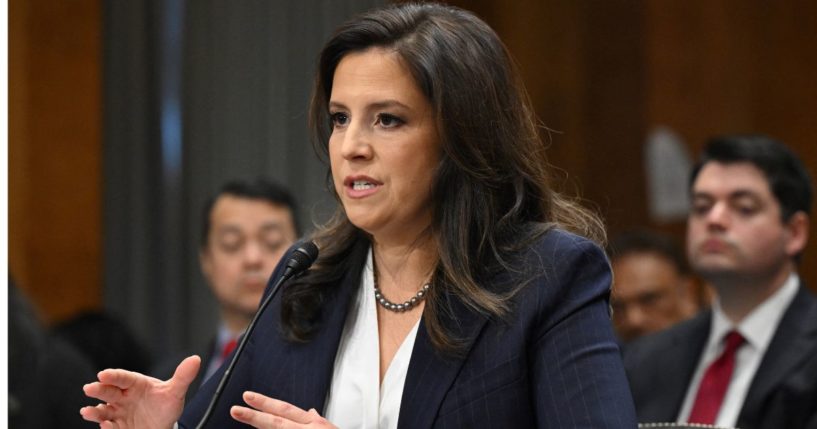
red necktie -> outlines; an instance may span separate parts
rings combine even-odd
[[[744,342],[744,338],[737,331],[730,331],[725,338],[725,346],[722,353],[707,369],[700,384],[688,421],[690,423],[714,424],[717,417],[726,392],[729,386],[735,363],[735,354],[737,350]]]
[[[232,339],[224,345],[221,356],[222,361],[228,357],[231,352],[235,349],[237,345],[237,341],[236,339]]]

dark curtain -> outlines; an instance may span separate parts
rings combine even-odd
[[[309,226],[326,218],[333,205],[325,187],[326,167],[317,160],[309,141],[306,117],[314,63],[321,46],[336,25],[361,11],[383,3],[375,0],[275,1],[149,0],[104,3],[104,224],[105,308],[129,323],[157,357],[202,344],[212,333],[217,321],[214,301],[200,274],[197,256],[203,201],[228,179],[264,176],[287,185],[298,198],[301,225]]]

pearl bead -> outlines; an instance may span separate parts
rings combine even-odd
[[[415,295],[415,296],[404,302],[399,304],[393,303],[384,297],[377,285],[377,280],[375,276],[375,285],[374,290],[376,302],[386,309],[395,312],[406,312],[423,300],[425,295],[430,288],[430,283],[425,284]]]

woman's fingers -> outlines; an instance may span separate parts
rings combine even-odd
[[[182,398],[184,397],[189,386],[195,378],[200,368],[201,360],[199,356],[194,355],[188,357],[181,362],[177,367],[172,378],[168,381],[170,382],[174,393],[177,397]]]
[[[102,421],[103,419],[98,413],[95,407],[87,406],[80,409],[80,414],[84,420],[98,423]]]
[[[83,388],[84,393],[88,396],[102,401],[108,403],[118,402],[122,397],[122,390],[117,387],[105,384],[95,382],[84,385]]]
[[[308,423],[313,420],[313,415],[304,410],[297,407],[287,402],[275,399],[253,392],[247,392],[243,393],[243,398],[248,405],[262,412],[271,414],[296,423]]]
[[[198,372],[201,362],[201,358],[195,354],[184,359],[177,367],[171,380],[184,384],[185,386],[190,384],[195,378]]]
[[[98,381],[82,386],[86,396],[102,401],[98,406],[79,409],[83,419],[98,423],[100,428],[107,429],[137,428],[144,427],[147,422],[170,426],[176,420],[181,412],[184,396],[190,382],[194,379],[200,365],[200,357],[194,356],[186,359],[181,363],[170,380],[164,381],[135,372],[118,369],[107,369],[98,373]]]
[[[111,421],[105,421],[100,424],[100,428],[103,429],[118,429],[118,426],[115,422]]]
[[[332,424],[318,414],[314,408],[306,411],[286,402],[275,399],[253,392],[244,392],[243,399],[254,409],[241,406],[232,406],[229,412],[234,419],[257,428],[272,429],[335,428]]]
[[[121,369],[106,369],[98,373],[98,378],[101,383],[114,386],[124,390],[131,388],[142,379],[149,380],[150,378],[141,374]]]
[[[232,406],[230,410],[230,415],[236,420],[256,428],[271,429],[289,429],[297,427],[296,424],[281,417],[247,408],[242,406]]]
[[[264,428],[287,429],[302,428],[314,418],[312,414],[284,401],[275,399],[253,392],[244,392],[243,398],[249,406],[255,409],[239,406],[233,406],[230,411],[232,417],[240,422],[245,423],[257,428]]]
[[[87,406],[80,409],[80,413],[84,420],[100,423],[115,418],[115,409],[109,405],[103,404],[99,404],[96,406]]]

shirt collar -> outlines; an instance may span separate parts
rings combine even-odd
[[[223,349],[226,344],[235,338],[232,333],[225,324],[221,323],[219,326],[217,335],[216,339],[215,350],[219,351]]]
[[[773,294],[753,310],[735,327],[725,314],[720,305],[720,300],[716,298],[712,305],[713,316],[711,329],[707,347],[718,347],[727,333],[735,328],[751,346],[762,352],[766,350],[784,313],[796,295],[799,283],[799,278],[797,274],[792,272],[782,286]]]

